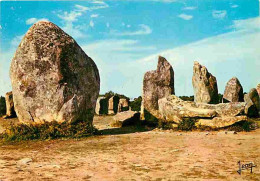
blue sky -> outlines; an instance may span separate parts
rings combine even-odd
[[[259,0],[129,0],[113,0],[111,1],[49,1],[45,2],[35,1],[1,1],[0,32],[0,96],[11,90],[9,75],[9,66],[14,53],[22,38],[32,24],[40,20],[47,20],[56,24],[75,39],[83,49],[96,63],[99,69],[101,78],[101,93],[111,90],[132,97],[141,96],[143,76],[145,72],[156,68],[158,54],[164,56],[172,65],[175,72],[175,91],[177,95],[194,95],[191,82],[193,61],[197,61],[206,66],[211,73],[217,78],[220,93],[223,93],[226,82],[234,76],[238,77],[245,91],[256,86],[260,81],[260,50],[259,46],[260,34]]]

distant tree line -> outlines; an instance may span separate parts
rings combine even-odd
[[[112,91],[108,91],[107,93],[99,95],[99,97],[106,97],[104,98],[108,99],[114,96],[118,96],[120,98],[124,98],[129,100],[130,99],[126,96],[122,94],[115,93]]]
[[[2,116],[6,114],[6,105],[5,98],[1,96],[0,99],[0,116]]]

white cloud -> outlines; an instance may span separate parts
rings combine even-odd
[[[67,33],[74,38],[83,38],[87,36],[82,32],[82,28],[81,28],[83,25],[74,26],[76,25],[74,24],[78,19],[78,18],[82,16],[84,12],[88,10],[88,8],[84,6],[78,5],[76,3],[75,8],[77,8],[69,12],[65,11],[66,12],[60,11],[59,12],[58,17],[63,20],[63,25],[61,28]]]
[[[62,28],[64,31],[74,38],[83,38],[87,36],[81,31],[81,27],[79,26],[73,26],[75,25],[71,22],[67,22]]]
[[[26,20],[26,24],[28,25],[33,24],[39,21],[48,21],[48,19],[44,18],[39,19],[35,18],[30,18]]]
[[[110,90],[123,93],[121,88],[125,88],[124,78],[126,78],[124,72],[127,68],[127,62],[137,59],[144,56],[144,52],[152,52],[156,50],[156,47],[152,46],[143,46],[139,45],[139,40],[135,40],[119,39],[121,40],[113,39],[107,39],[109,40],[104,40],[85,45],[81,45],[82,49],[94,60],[98,67],[100,73],[101,79],[101,94]],[[130,84],[129,88],[132,86]],[[131,72],[134,73],[136,72]]]
[[[130,28],[131,26],[132,25],[127,25],[127,28]]]
[[[190,6],[188,7],[184,7],[183,10],[194,10],[198,8],[194,6]]]
[[[235,4],[231,6],[231,8],[235,8],[239,7],[239,6]]]
[[[97,5],[90,8],[91,10],[95,10],[100,9],[107,8],[110,6],[108,4],[103,1],[93,1],[90,3]]]
[[[10,43],[13,48],[15,48],[19,45],[21,41],[24,36],[25,35],[18,35],[20,36],[15,36],[11,41],[11,43]]]
[[[110,25],[107,21],[106,26],[108,29],[110,26]]]
[[[148,26],[144,24],[141,24],[139,25],[140,29],[136,31],[129,31],[123,32],[111,31],[113,35],[114,34],[120,36],[128,36],[141,35],[145,35],[150,34],[152,33],[152,29]]]
[[[0,29],[1,31],[2,27],[0,24]]]
[[[89,24],[91,26],[89,27],[94,27],[94,23],[92,19]]]
[[[210,72],[216,77],[218,82],[219,92],[223,93],[226,82],[232,77],[234,76],[238,77],[245,91],[248,91],[257,85],[260,81],[259,73],[260,61],[259,62],[260,56],[259,46],[260,38],[260,18],[252,18],[254,19],[241,20],[235,21],[233,27],[235,31],[228,33],[205,39],[179,47],[163,51],[131,63],[130,65],[124,65],[128,67],[125,73],[132,78],[131,81],[135,82],[136,86],[132,89],[139,90],[142,85],[143,76],[145,72],[156,68],[157,60],[158,55],[164,56],[171,64],[175,72],[175,89],[177,95],[193,95],[193,90],[191,82],[193,62],[196,60],[207,67]],[[132,71],[136,74],[131,76]],[[126,81],[127,86],[130,83]]]
[[[63,14],[58,14],[58,17],[63,20],[65,21],[72,22],[77,21],[77,18],[83,15],[82,14],[81,12],[74,11],[70,11],[69,14],[66,10]]]
[[[13,7],[9,8],[12,10],[15,10],[15,8]]]
[[[9,73],[10,63],[13,57],[15,51],[14,47],[13,49],[6,52],[2,52],[0,48],[0,75],[1,79],[0,80],[0,85],[4,85],[2,86],[0,86],[0,95],[4,96],[6,92],[8,92],[12,90],[11,87],[11,81],[8,75],[9,75]]]
[[[81,11],[82,12],[89,10],[89,8],[81,5],[76,4],[75,6],[77,9],[77,11]]]
[[[259,18],[254,18],[243,20],[235,20],[233,25],[232,27],[237,30],[245,31],[249,32],[250,31],[260,31],[260,18],[258,17]]]
[[[93,1],[90,3],[97,4],[103,4],[101,5],[107,4],[105,2],[101,1]]]
[[[109,5],[102,1],[91,1],[90,3],[94,5],[88,7],[76,4],[75,7],[77,8],[76,11],[78,11],[82,12],[95,10],[99,9],[108,8],[109,6]]]
[[[213,18],[219,19],[223,19],[227,14],[227,11],[225,10],[214,10],[212,13]]]
[[[169,3],[173,3],[179,1],[177,0],[150,0],[153,1],[158,2]]]
[[[184,19],[185,20],[189,20],[193,18],[193,16],[192,15],[188,15],[183,13],[179,15],[178,16],[178,17]]]
[[[93,14],[92,13],[91,18],[96,18],[100,16],[97,14]]]
[[[65,11],[66,12],[60,11],[59,12],[57,16],[61,19],[63,20],[63,27],[61,27],[62,29],[73,37],[76,38],[82,38],[87,36],[82,32],[86,29],[86,26],[85,25],[81,25],[75,26],[75,22],[85,13],[88,11],[93,11],[95,10],[109,7],[105,2],[101,1],[92,1],[91,4],[93,4],[93,5],[88,7],[84,6],[83,5],[75,4],[74,9],[69,12]],[[93,14],[89,16],[92,18],[96,18],[100,15],[96,14]],[[89,24],[90,27],[94,27],[94,23],[92,19]]]

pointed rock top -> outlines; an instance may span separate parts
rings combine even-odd
[[[171,64],[164,58],[165,57],[159,56],[158,59],[157,71],[162,71],[164,69],[172,69],[172,68]]]
[[[195,74],[199,74],[200,76],[204,76],[208,78],[209,78],[211,74],[210,74],[205,66],[201,65],[198,61],[194,61],[193,72]]]
[[[206,67],[199,64],[199,62],[195,61],[194,60],[193,73],[192,81],[194,92],[195,102],[208,103],[218,103],[218,94],[217,81],[215,77],[210,73],[208,71]]]
[[[227,83],[225,89],[223,97],[223,101],[224,103],[227,102],[242,102],[243,100],[244,95],[243,94],[243,88],[239,81],[237,77],[232,77]]]

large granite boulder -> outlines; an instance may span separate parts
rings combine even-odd
[[[109,98],[108,105],[108,114],[112,115],[110,114],[116,114],[118,111],[119,97],[117,96],[111,96],[113,97]]]
[[[192,81],[194,92],[194,101],[200,103],[204,103],[215,104],[219,102],[218,99],[218,92],[217,81],[215,77],[210,73],[208,71],[206,67],[201,65],[197,62],[196,61],[194,62],[193,73]]]
[[[225,127],[230,126],[238,122],[245,121],[247,121],[247,116],[232,116],[230,117],[215,117],[212,119],[198,119],[196,123],[194,124],[198,127],[204,126],[206,127],[217,128],[221,128]]]
[[[212,109],[216,111],[216,116],[225,117],[229,117],[233,116],[244,115],[245,105],[246,105],[245,102],[229,102],[229,103],[211,104],[199,103],[195,103],[195,107],[203,109]]]
[[[100,97],[97,99],[95,111],[97,115],[109,114],[108,113],[108,101],[106,97]]]
[[[178,123],[184,119],[184,118],[205,119],[212,120],[212,119],[216,120],[215,118],[219,117],[228,119],[232,117],[236,117],[244,114],[245,105],[246,104],[242,102],[217,104],[216,105],[210,104],[201,103],[197,103],[189,101],[184,101],[174,95],[170,95],[169,97],[163,98],[159,100],[159,111],[160,115],[164,118],[162,120],[167,122],[171,122]],[[241,121],[243,120],[235,119],[237,121]]]
[[[174,72],[172,67],[168,61],[164,58],[160,56],[159,56],[157,68],[157,70],[150,71],[145,73],[143,81],[143,86],[142,107],[142,113],[141,111],[142,116],[141,117],[145,118],[145,120],[152,122],[157,122],[158,119],[160,119],[159,109],[158,102],[159,99],[163,98],[175,93],[174,90]]]
[[[10,118],[8,117],[12,118],[10,117],[16,117],[16,115],[14,107],[13,97],[12,90],[11,92],[7,92],[5,96],[6,106],[6,114],[5,118]]]
[[[244,95],[243,94],[243,89],[239,81],[236,77],[231,78],[228,82],[227,82],[224,93],[223,98],[223,102],[243,102]]]
[[[44,21],[40,21],[33,25],[28,31],[22,40],[15,54],[11,64],[10,74],[12,85],[15,110],[20,122],[33,123],[38,123],[54,121],[62,122],[87,121],[92,122],[97,98],[99,94],[100,82],[99,72],[96,65],[92,59],[88,57],[74,39],[53,23]]]
[[[130,110],[129,109],[129,100],[124,98],[120,98],[122,99],[119,99],[118,108],[118,112],[122,112]]]
[[[260,100],[257,90],[254,88],[250,90],[249,93],[244,95],[244,99],[246,103],[245,112],[249,117],[258,117],[260,114],[260,102],[259,98]]]

